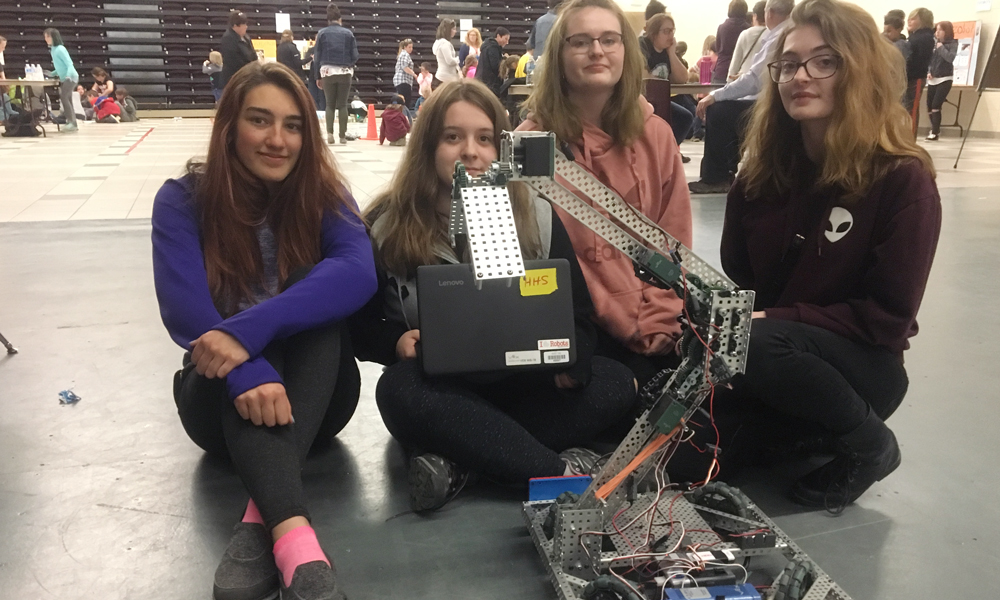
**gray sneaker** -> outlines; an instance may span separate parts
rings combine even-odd
[[[286,588],[282,579],[280,600],[346,600],[345,596],[339,591],[336,580],[336,572],[332,565],[332,560],[329,566],[324,562],[318,560],[300,565],[295,569],[290,586]]]
[[[594,475],[602,456],[591,450],[584,448],[569,448],[560,453],[559,456],[574,475]]]
[[[263,525],[241,522],[234,525],[234,532],[226,551],[216,571],[213,589],[214,600],[271,600],[278,597],[279,589],[279,574],[272,551],[272,538]]]
[[[411,507],[415,512],[433,511],[442,507],[459,494],[469,480],[469,473],[460,469],[453,463],[438,455],[428,453],[415,456],[411,459],[408,478]]]

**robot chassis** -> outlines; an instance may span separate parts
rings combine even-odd
[[[524,269],[506,183],[521,182],[575,218],[632,260],[636,275],[645,282],[674,292],[684,300],[680,366],[661,373],[640,392],[647,409],[581,495],[565,494],[555,501],[527,501],[522,508],[527,526],[560,600],[636,600],[671,597],[682,598],[749,598],[758,597],[746,580],[773,577],[762,596],[776,600],[850,600],[849,596],[738,489],[714,482],[671,493],[668,510],[660,505],[667,486],[661,472],[676,446],[690,439],[687,424],[707,398],[745,368],[754,292],[735,288],[735,284],[573,162],[567,146],[558,151],[554,134],[535,132],[503,132],[499,160],[483,175],[469,178],[462,163],[456,164],[449,230],[450,242],[459,254],[469,252],[476,280],[523,277]],[[770,570],[747,569],[750,560],[768,562]],[[641,483],[655,477],[657,490],[641,491]],[[740,581],[744,587],[712,587]],[[632,570],[632,580],[618,573]]]

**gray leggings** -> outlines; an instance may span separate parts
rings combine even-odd
[[[328,135],[333,135],[333,127],[334,109],[338,110],[339,120],[339,134],[341,138],[345,137],[347,131],[348,115],[348,100],[352,77],[349,73],[329,76],[321,78],[326,99],[326,127]]]
[[[65,79],[60,81],[59,89],[60,103],[62,115],[65,119],[67,125],[77,126],[77,121],[76,116],[74,111],[72,94],[77,86],[77,81],[70,79]]]

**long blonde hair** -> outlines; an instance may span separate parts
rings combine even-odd
[[[473,27],[469,29],[466,33],[464,41],[467,45],[471,47],[480,48],[483,42],[482,35],[478,28]],[[474,34],[479,44],[473,45],[475,44],[470,43],[470,35]]]
[[[931,158],[915,141],[911,131],[910,118],[900,100],[906,87],[905,63],[899,51],[883,37],[869,13],[856,5],[838,0],[804,0],[791,12],[791,23],[781,34],[768,60],[778,60],[790,31],[805,26],[817,27],[828,46],[842,59],[834,94],[836,102],[824,140],[825,154],[818,171],[817,186],[839,189],[848,201],[862,197],[873,183],[895,168],[902,159],[918,159],[931,174],[935,173]],[[744,160],[739,174],[750,198],[784,193],[791,188],[799,171],[807,165],[800,124],[791,118],[784,108],[777,84],[768,76],[768,82],[755,104],[742,150]]]
[[[583,125],[578,111],[569,100],[562,57],[569,20],[578,10],[591,7],[608,10],[616,16],[621,28],[624,58],[622,75],[601,115],[602,127],[614,141],[616,145],[625,146],[642,136],[645,124],[642,103],[638,101],[643,92],[643,76],[645,64],[638,42],[638,38],[618,4],[612,0],[572,0],[563,6],[546,43],[540,76],[531,95],[524,104],[532,118],[563,141],[574,142],[580,140],[583,132]]]
[[[421,107],[420,118],[416,120],[404,155],[387,191],[378,196],[365,212],[364,218],[369,227],[381,218],[382,242],[376,253],[379,264],[390,272],[412,276],[418,266],[439,263],[434,247],[449,246],[447,230],[442,225],[435,207],[443,190],[437,175],[435,157],[444,127],[447,109],[459,100],[469,102],[484,112],[494,125],[494,143],[499,153],[500,132],[511,129],[506,112],[493,92],[482,83],[473,79],[460,79],[441,85]],[[540,258],[541,245],[534,205],[527,188],[521,183],[509,183],[508,187],[524,259]]]

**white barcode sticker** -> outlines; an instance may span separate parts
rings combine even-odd
[[[543,359],[545,364],[551,364],[568,363],[570,359],[569,351],[561,350],[559,351],[549,351],[543,353]]]
[[[505,362],[507,366],[532,365],[541,364],[541,352],[537,350],[531,350],[529,351],[521,351],[505,352]]]

